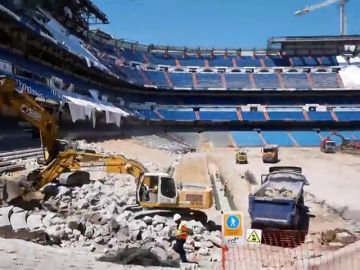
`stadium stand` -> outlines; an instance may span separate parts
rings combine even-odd
[[[158,114],[157,115],[154,111],[150,110],[137,110],[137,111],[140,116],[140,118],[144,119],[155,120],[161,120],[161,119]]]
[[[164,120],[186,121],[192,121],[196,120],[196,117],[194,111],[184,110],[172,110],[168,109],[168,110],[163,109],[159,109],[158,112],[162,115]]]
[[[173,84],[174,88],[187,89],[192,89],[193,87],[193,81],[192,77],[190,73],[182,73],[178,72],[180,73],[169,73],[169,77]]]
[[[360,111],[336,111],[336,116],[337,116],[339,121],[360,121]]]
[[[146,76],[150,81],[152,84],[158,86],[158,87],[167,89],[170,88],[169,84],[165,77],[164,72],[157,71],[153,71],[145,70],[144,72]]]
[[[269,74],[263,73],[265,74],[260,73],[256,73],[252,75],[255,80],[256,88],[265,89],[279,89],[280,87],[278,78],[276,74]]]
[[[338,84],[336,76],[336,73],[312,73],[311,75],[314,82],[313,88],[340,88],[339,84]]]
[[[223,55],[216,55],[215,58],[214,58],[209,61],[209,65],[213,67],[233,67],[233,63],[232,58],[225,58],[225,56]]]
[[[248,121],[264,121],[266,120],[263,112],[243,112],[245,111],[241,112],[243,119],[243,120]]]
[[[207,121],[207,120],[216,121],[236,121],[238,120],[237,116],[236,111],[235,109],[231,111],[227,110],[216,110],[204,109],[200,109],[199,113],[200,117],[200,120]]]
[[[334,119],[332,117],[331,113],[327,111],[328,112],[311,111],[308,112],[308,113],[310,120],[317,121],[333,121]]]
[[[241,56],[236,58],[236,65],[239,67],[261,67],[261,64],[259,58],[255,57],[247,56]]]
[[[260,146],[264,144],[259,135],[258,132],[254,131],[233,131],[231,132],[230,132],[233,139],[237,146]]]
[[[304,115],[302,111],[268,111],[269,119],[269,120],[278,121],[305,121]]]
[[[290,133],[299,146],[319,146],[320,144],[321,139],[320,135],[316,132],[312,131],[291,131]]]
[[[294,143],[290,138],[287,132],[285,131],[262,131],[261,133],[268,144],[275,144],[283,146],[294,146]]]
[[[285,86],[286,88],[301,89],[307,90],[311,89],[311,85],[310,85],[306,74],[300,73],[284,73],[283,75],[282,73],[285,82]]]
[[[237,74],[235,73],[229,74],[225,73],[224,76],[226,83],[228,89],[252,89],[253,87],[252,85],[248,74],[243,74],[241,73]]]
[[[220,75],[216,73],[198,73],[197,75],[196,73],[197,83],[197,88],[199,89],[218,88],[223,88],[223,85],[221,81]]]

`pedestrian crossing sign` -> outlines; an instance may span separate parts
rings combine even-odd
[[[248,243],[250,243],[261,244],[262,230],[254,229],[248,229],[246,233],[246,239]]]
[[[238,212],[231,212],[227,213],[223,213],[223,236],[227,237],[228,236],[232,236],[243,237],[244,231],[243,217],[242,213]]]

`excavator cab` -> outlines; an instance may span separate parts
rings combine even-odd
[[[279,160],[278,154],[279,152],[279,146],[277,145],[265,145],[262,150],[262,158],[264,163],[277,163]]]
[[[146,173],[141,178],[138,186],[137,193],[137,198],[139,203],[144,207],[162,207],[165,205],[170,207],[172,206],[175,208],[177,204],[178,192],[176,184],[174,179],[165,173],[158,173],[154,174]]]

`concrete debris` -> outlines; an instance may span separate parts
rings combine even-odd
[[[344,244],[348,244],[352,243],[356,241],[356,237],[350,233],[346,232],[338,232],[340,233],[336,233],[335,240]]]

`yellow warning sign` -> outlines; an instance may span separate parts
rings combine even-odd
[[[243,237],[244,231],[243,226],[243,217],[242,213],[238,212],[231,212],[229,213],[224,213],[223,216],[223,236],[227,237],[228,236],[232,236]]]
[[[247,231],[246,238],[248,243],[253,243],[260,244],[261,242],[262,232],[261,230],[253,229],[248,229]]]

